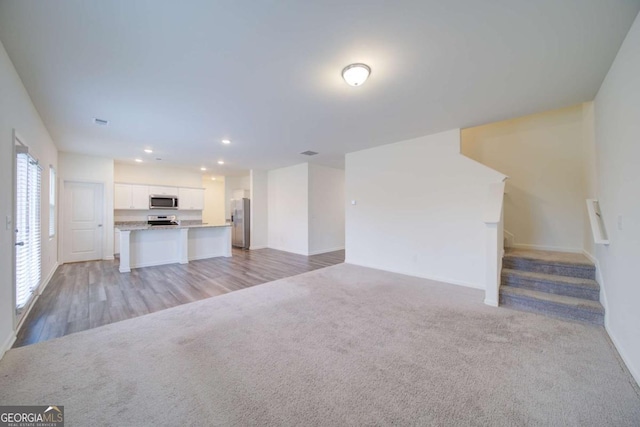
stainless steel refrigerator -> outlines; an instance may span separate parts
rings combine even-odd
[[[231,206],[232,238],[232,246],[241,248],[249,249],[250,245],[250,199],[246,198],[240,199],[231,199]]]

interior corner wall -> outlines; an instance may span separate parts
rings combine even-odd
[[[16,334],[14,286],[13,279],[14,264],[13,253],[14,244],[13,209],[13,135],[14,129],[29,148],[29,152],[42,164],[41,198],[42,240],[41,244],[42,256],[41,266],[43,285],[56,269],[58,257],[57,246],[58,233],[52,238],[48,237],[49,221],[49,165],[53,166],[59,174],[58,155],[57,149],[32,102],[3,45],[0,42],[0,214],[3,225],[0,229],[0,358],[13,342]]]
[[[640,77],[640,15],[636,19],[624,41],[595,99],[595,134],[597,161],[597,193],[604,223],[610,242],[609,246],[597,245],[596,252],[606,312],[605,326],[620,354],[638,383],[640,383],[640,287],[638,283],[638,263],[640,252],[640,205],[639,200],[640,178]]]
[[[309,254],[317,254],[344,249],[345,241],[345,174],[344,170],[309,163]]]
[[[104,206],[103,217],[104,221],[103,250],[103,259],[113,259],[114,250],[114,161],[110,158],[98,157],[66,152],[59,152],[59,158],[60,206],[60,218],[64,218],[64,213],[62,209],[64,197],[65,186],[65,182],[81,182],[102,183],[104,186]],[[64,235],[59,240],[59,251],[62,263],[63,254],[62,250]],[[62,220],[60,226],[62,231]]]
[[[305,255],[309,254],[309,167],[307,163],[268,171],[268,247],[276,249]]]
[[[205,189],[204,194],[204,209],[202,212],[202,221],[208,224],[221,225],[225,224],[225,219],[224,202],[225,196],[224,185],[224,181],[218,180],[213,181],[208,177],[202,177],[202,187]]]
[[[486,241],[486,226],[482,220],[490,184],[504,180],[503,175],[460,154],[460,130],[456,129],[450,131],[347,154],[346,159],[346,196],[348,200],[346,212],[346,262],[456,284],[485,289],[487,256]]]
[[[268,171],[250,170],[250,205],[251,209],[250,218],[250,249],[259,249],[268,247]]]
[[[576,106],[550,111],[462,130],[461,137],[461,153],[508,176],[504,206],[504,229],[514,235],[515,247],[579,252],[583,250],[586,217],[583,132],[583,105]]]

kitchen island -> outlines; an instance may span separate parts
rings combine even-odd
[[[223,256],[231,258],[231,225],[210,225],[198,223],[194,224],[153,226],[143,223],[116,223],[115,228],[120,231],[120,264],[119,271],[123,273],[130,272],[132,268],[137,268],[175,263],[186,264],[192,260],[203,259]]]

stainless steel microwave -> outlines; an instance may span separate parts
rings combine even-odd
[[[149,209],[178,209],[178,196],[162,195],[149,195]]]

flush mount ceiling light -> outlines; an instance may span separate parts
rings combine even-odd
[[[136,157],[135,162],[140,163],[143,161],[141,159],[137,159]]]
[[[153,152],[153,150],[149,149],[144,149],[144,152],[148,154],[154,153]]]
[[[359,86],[363,84],[367,79],[370,75],[371,71],[370,67],[365,64],[359,63],[355,63],[347,66],[342,70],[342,76],[346,83],[352,86]]]
[[[201,167],[200,170],[202,171],[206,171],[207,170],[206,167]]]
[[[232,142],[228,139],[222,139],[221,142],[226,145],[230,144]]]
[[[223,165],[224,163],[224,161],[223,160],[219,160],[217,163],[220,165]]]

